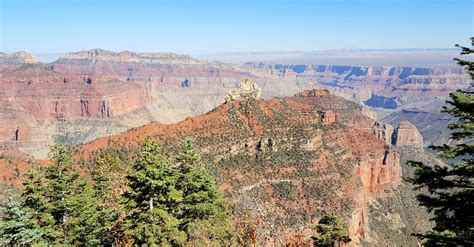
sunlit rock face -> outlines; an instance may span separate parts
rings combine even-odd
[[[171,53],[155,53],[113,52],[97,49],[66,54],[50,64],[35,63],[31,55],[21,52],[8,55],[0,53],[0,143],[8,143],[36,157],[45,158],[50,145],[57,143],[74,145],[90,141],[103,136],[119,133],[153,121],[168,123],[178,122],[188,117],[208,112],[224,102],[230,91],[234,91],[237,98],[243,95],[255,98],[281,96],[290,96],[297,92],[313,87],[313,83],[301,81],[297,82],[295,78],[288,78],[285,74],[265,69],[249,68],[244,66],[197,60],[189,56]]]
[[[392,140],[392,144],[398,147],[408,147],[423,148],[423,138],[422,136],[414,125],[407,121],[405,121],[400,123],[393,133]]]
[[[256,99],[260,99],[261,97],[261,89],[257,85],[253,83],[248,79],[245,79],[241,81],[241,83],[238,89],[233,90],[229,92],[225,99],[226,102],[229,102],[233,100],[237,100]]]
[[[447,97],[449,93],[459,88],[468,88],[472,80],[462,67],[433,67],[432,68],[414,67],[372,66],[318,65],[313,64],[305,65],[282,64],[246,63],[249,67],[266,68],[292,74],[297,78],[304,78],[329,88],[335,93],[349,99],[353,99],[365,103],[370,106],[387,109],[395,109],[406,104],[410,104],[432,100],[437,97]]]

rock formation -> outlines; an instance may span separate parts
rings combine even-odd
[[[258,86],[253,83],[248,79],[245,79],[241,81],[239,88],[231,91],[228,94],[225,98],[225,101],[228,102],[235,100],[257,99],[261,98],[261,90]]]
[[[393,126],[392,126],[389,124],[377,121],[375,121],[371,129],[371,132],[378,138],[384,141],[388,144],[391,144],[392,142]]]
[[[65,54],[60,57],[57,63],[76,63],[79,61],[88,62],[86,61],[92,62],[99,61],[121,63],[130,63],[153,64],[204,64],[204,62],[193,58],[187,55],[183,55],[167,52],[139,53],[127,51],[117,52],[113,52],[100,49],[95,49],[91,50],[69,53]]]
[[[322,111],[320,112],[321,122],[324,124],[329,124],[337,122],[338,118],[337,113],[336,113],[332,111]]]
[[[419,148],[423,148],[423,138],[422,136],[414,125],[407,121],[402,121],[398,126],[393,133],[392,138],[392,144],[398,147],[403,147],[403,146]]]
[[[39,63],[37,61],[32,54],[23,51],[19,51],[11,54],[8,54],[0,52],[0,64],[9,65],[34,64]]]

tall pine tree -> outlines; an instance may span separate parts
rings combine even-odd
[[[179,208],[177,217],[181,220],[180,228],[188,234],[188,241],[196,245],[223,244],[225,240],[230,237],[228,203],[217,189],[217,186],[213,176],[209,172],[201,163],[200,156],[196,148],[192,142],[188,140],[183,143],[179,152],[175,157],[175,162],[178,172],[178,178],[176,188],[182,192],[183,196],[183,201]]]
[[[127,206],[131,213],[128,217],[126,223],[126,232],[136,245],[154,245],[167,246],[183,244],[186,238],[185,232],[179,229],[180,221],[175,216],[179,206],[183,199],[183,193],[175,188],[177,176],[176,171],[170,166],[169,161],[162,157],[160,146],[150,138],[147,138],[141,148],[140,154],[137,160],[132,166],[134,173],[128,177],[129,190],[124,196],[127,201]]]
[[[473,157],[474,151],[473,133],[474,129],[474,93],[470,90],[458,90],[450,94],[450,98],[443,110],[455,118],[456,122],[447,125],[452,130],[451,139],[458,144],[433,147],[449,164],[448,166],[429,165],[418,162],[408,162],[416,168],[414,178],[407,179],[419,188],[426,188],[429,194],[421,194],[416,197],[421,204],[434,214],[434,228],[419,236],[425,240],[425,246],[474,246],[474,161]],[[470,75],[474,80],[474,62],[467,61],[455,58],[460,66],[466,66]],[[474,53],[474,49],[457,45],[462,49],[461,55]],[[470,38],[473,46],[474,46],[474,38]]]

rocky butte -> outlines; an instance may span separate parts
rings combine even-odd
[[[412,147],[419,148],[423,148],[423,138],[422,136],[414,125],[407,121],[405,121],[400,123],[393,133],[392,140],[392,144],[393,144],[399,147],[407,146]]]

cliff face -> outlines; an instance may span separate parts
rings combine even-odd
[[[100,61],[106,62],[123,63],[159,64],[201,64],[205,63],[186,55],[182,55],[168,52],[162,52],[138,53],[127,51],[117,52],[113,52],[100,49],[91,50],[69,53],[62,55],[56,63],[59,64],[69,63],[74,64],[94,63]]]
[[[227,64],[211,63],[197,60],[188,56],[171,53],[153,53],[113,52],[96,49],[67,54],[51,64],[27,64],[29,55],[20,53],[13,56],[24,59],[19,63],[12,63],[0,59],[0,143],[8,142],[16,145],[22,150],[40,158],[45,158],[49,145],[57,143],[76,145],[106,135],[115,134],[154,121],[169,123],[180,121],[188,117],[204,113],[225,102],[225,98],[232,89],[240,90],[239,85],[243,79],[248,78],[261,90],[255,95],[264,97],[289,96],[296,92],[312,87],[312,83],[302,82],[296,83],[295,79],[287,79],[283,75],[267,70]],[[16,138],[18,130],[21,138]],[[10,58],[14,55],[1,55]]]
[[[467,88],[472,81],[462,68],[432,68],[410,67],[377,67],[355,66],[325,65],[294,65],[251,63],[246,64],[251,67],[264,68],[292,74],[298,78],[304,78],[315,82],[321,85],[332,88],[333,92],[344,97],[362,102],[365,101],[368,106],[390,109],[395,109],[405,104],[431,100],[435,97],[446,97],[449,93],[459,88]]]
[[[172,143],[179,143],[180,136],[184,134],[195,142],[202,151],[203,158],[209,161],[208,167],[216,174],[220,188],[232,202],[236,222],[249,212],[258,226],[258,231],[262,233],[258,240],[260,245],[270,245],[278,243],[273,231],[285,242],[291,244],[299,235],[307,242],[313,233],[309,230],[318,220],[324,212],[335,212],[350,223],[350,235],[356,242],[369,237],[368,220],[371,216],[367,209],[369,200],[384,194],[401,183],[401,171],[398,154],[389,146],[370,132],[372,121],[362,113],[361,108],[354,103],[329,94],[326,90],[313,90],[304,92],[290,98],[263,100],[230,101],[207,114],[194,117],[175,124],[168,125],[153,123],[120,135],[98,140],[84,146],[82,150],[89,152],[106,146],[110,143],[126,140],[128,147],[134,147],[147,136],[153,137],[163,144],[165,150],[173,149]],[[324,114],[331,117],[331,121],[325,120]],[[275,222],[273,229],[266,222]]]
[[[422,136],[414,125],[407,121],[402,121],[398,126],[393,133],[392,140],[392,144],[398,147],[404,147],[402,146],[408,147],[423,148],[423,138]]]
[[[384,141],[388,144],[391,144],[392,142],[393,127],[389,124],[377,121],[375,121],[374,124],[371,129],[372,132],[375,136]]]

